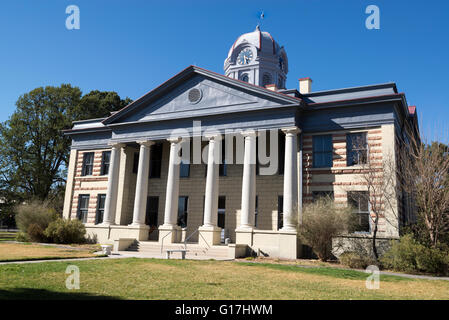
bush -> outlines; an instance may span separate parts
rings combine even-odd
[[[313,251],[321,261],[326,261],[332,258],[332,238],[346,231],[347,231],[351,215],[351,208],[338,206],[334,202],[332,198],[328,197],[323,197],[314,202],[303,207],[303,219],[302,224],[298,226],[298,234],[301,240],[307,245],[311,247]]]
[[[66,220],[59,217],[56,221],[51,222],[44,232],[45,235],[51,242],[63,244],[80,243],[85,243],[85,236],[86,232],[85,227],[81,221],[77,220]]]
[[[21,232],[26,233],[31,241],[43,242],[48,240],[44,234],[44,230],[48,227],[49,224],[57,218],[57,215],[54,209],[50,208],[47,204],[39,201],[32,201],[32,202],[25,204],[20,205],[16,207],[17,214],[16,215],[16,223],[18,227]]]
[[[381,262],[384,267],[398,271],[414,273],[419,272],[429,273],[437,275],[449,275],[449,254],[448,252],[438,248],[429,248],[416,241],[411,234],[409,234],[404,236],[398,241],[393,244],[390,250],[385,253],[381,258]]]
[[[15,238],[16,241],[23,242],[29,242],[30,240],[27,234],[23,232],[18,232]]]
[[[361,269],[365,269],[370,265],[376,265],[376,263],[374,259],[365,255],[362,255],[356,252],[352,251],[348,251],[343,253],[339,256],[339,260],[341,264],[345,265],[351,268]]]

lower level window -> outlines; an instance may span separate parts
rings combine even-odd
[[[187,212],[188,204],[188,197],[186,196],[181,196],[179,197],[178,206],[178,216],[177,225],[183,228],[187,227],[187,223],[188,211]]]
[[[88,222],[87,221],[88,211],[89,199],[89,195],[79,195],[78,209],[77,214],[77,219],[78,219],[84,223]]]
[[[95,223],[98,224],[103,222],[104,212],[105,203],[106,195],[104,194],[98,194],[97,199],[97,206],[96,215],[96,219]]]
[[[352,225],[352,232],[370,232],[370,223],[369,198],[369,193],[365,191],[354,191],[352,192],[348,192],[348,203],[354,208],[355,218],[356,219]]]
[[[158,215],[159,197],[155,196],[148,196],[147,199],[147,204],[146,215],[145,224],[149,225],[150,226],[157,226],[158,222]]]
[[[256,194],[255,203],[255,215],[254,226],[257,227],[258,213],[258,197]]]
[[[278,230],[282,229],[283,225],[283,196],[281,195],[279,196],[278,197]]]

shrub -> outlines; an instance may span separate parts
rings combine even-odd
[[[84,226],[82,222],[78,220],[67,220],[60,218],[50,223],[44,232],[45,236],[53,242],[56,243],[66,244],[73,243],[84,243],[86,231]]]
[[[332,198],[328,197],[323,197],[314,202],[303,207],[303,221],[298,227],[298,234],[301,240],[307,245],[311,247],[313,251],[321,261],[326,261],[332,258],[332,238],[346,231],[351,217],[351,208],[338,206],[334,202]]]
[[[15,238],[16,241],[23,242],[29,242],[30,240],[27,234],[23,232],[18,232]]]
[[[362,255],[356,252],[352,251],[348,251],[343,253],[339,256],[339,260],[341,264],[345,265],[351,268],[364,269],[370,265],[375,265],[376,263],[374,259],[365,255]]]
[[[32,202],[25,204],[20,205],[16,207],[17,214],[16,215],[16,223],[20,231],[27,234],[30,240],[40,242],[47,241],[44,231],[52,221],[53,221],[58,217],[54,209],[50,208],[47,204],[40,201],[32,201]]]
[[[426,247],[414,239],[412,235],[408,234],[403,237],[392,245],[391,249],[382,256],[381,261],[384,267],[399,271],[414,273],[419,272],[429,273],[437,275],[449,275],[449,253],[443,249]]]

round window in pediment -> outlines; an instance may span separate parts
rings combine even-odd
[[[201,100],[202,96],[202,92],[200,89],[194,88],[188,92],[188,98],[190,103],[197,103]]]

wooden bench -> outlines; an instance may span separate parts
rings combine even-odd
[[[184,249],[169,249],[165,250],[166,252],[166,259],[170,259],[170,254],[176,252],[181,252],[182,258],[184,261],[186,253],[189,250]]]

